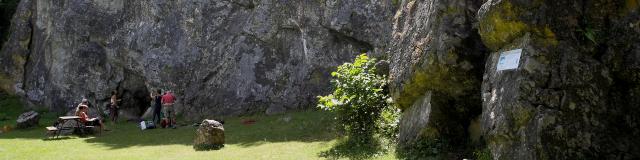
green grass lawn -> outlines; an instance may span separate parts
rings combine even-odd
[[[225,120],[225,147],[219,150],[205,151],[195,151],[192,146],[196,128],[192,126],[183,126],[176,129],[154,129],[141,131],[135,123],[121,122],[115,125],[107,122],[107,128],[112,130],[97,136],[80,137],[74,136],[68,136],[55,140],[43,140],[45,131],[44,127],[51,123],[55,116],[45,114],[40,127],[24,130],[14,130],[8,133],[0,133],[0,159],[8,159],[12,160],[23,159],[159,159],[349,159],[395,159],[393,151],[388,151],[381,154],[358,154],[359,150],[347,150],[340,154],[327,154],[329,150],[343,141],[344,137],[340,136],[334,128],[331,113],[320,111],[305,111],[274,116],[233,117]],[[254,119],[257,123],[249,125],[242,124],[242,119]],[[0,105],[0,111],[9,115],[15,113],[8,113],[7,105]],[[8,124],[15,124],[15,118],[10,121],[0,121],[0,126]]]

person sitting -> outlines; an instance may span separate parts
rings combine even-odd
[[[104,126],[104,125],[100,119],[96,118],[89,118],[88,113],[87,115],[88,109],[88,105],[85,104],[83,99],[83,103],[79,104],[76,110],[76,116],[79,116],[82,123],[87,126],[98,126],[100,129],[100,131],[107,130],[103,128]]]

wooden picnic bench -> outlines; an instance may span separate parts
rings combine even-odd
[[[81,121],[81,117],[77,116],[63,116],[58,118],[58,122],[56,126],[50,126],[46,127],[47,132],[46,134],[46,138],[58,138],[63,131],[70,131],[72,132],[78,130],[82,136],[86,135],[85,131],[88,129],[92,129],[95,127],[93,126],[87,126]],[[75,125],[67,125],[68,123],[72,123],[75,122]]]

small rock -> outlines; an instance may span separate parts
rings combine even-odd
[[[267,115],[275,115],[284,113],[287,110],[282,106],[274,105],[268,108],[267,109],[265,113]]]
[[[288,123],[289,121],[290,123],[291,117],[292,116],[286,116],[282,118],[283,121]]]
[[[225,138],[224,135],[224,129],[223,124],[217,121],[205,119],[200,125],[196,132],[196,136],[194,142],[194,149],[197,150],[212,150],[212,149],[216,150],[224,147]]]
[[[39,120],[40,116],[37,112],[33,111],[28,111],[30,112],[26,112],[20,115],[16,121],[17,123],[17,128],[22,129],[29,128],[35,126],[36,126],[39,124]]]

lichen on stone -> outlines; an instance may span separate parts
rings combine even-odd
[[[516,38],[519,37],[529,29],[528,25],[518,20],[518,9],[514,7],[508,2],[503,2],[498,6],[489,12],[486,16],[486,18],[481,18],[480,23],[479,32],[486,46],[493,50],[498,50],[502,46],[510,42]]]
[[[637,12],[640,7],[640,0],[625,0],[625,10],[627,13],[636,12]]]
[[[409,82],[404,85],[403,89],[397,99],[398,106],[402,109],[408,108],[419,97],[429,90],[449,95],[452,97],[460,96],[473,89],[478,82],[472,77],[468,76],[466,72],[459,68],[454,67],[439,63],[428,64],[426,67],[419,68],[413,75]]]

